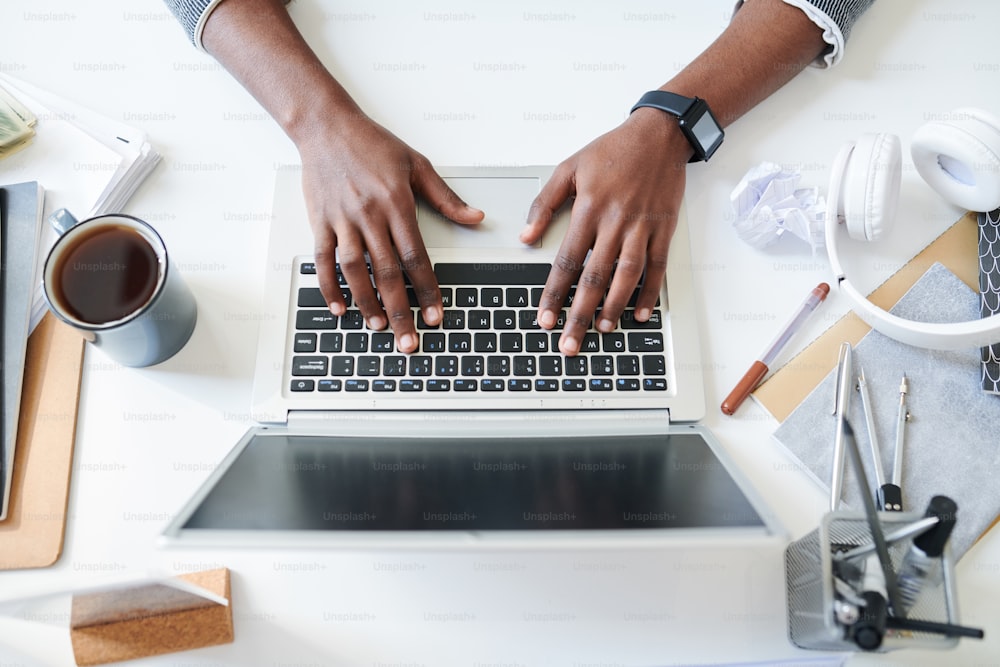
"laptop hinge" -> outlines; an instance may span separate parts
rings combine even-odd
[[[535,435],[578,433],[615,435],[660,432],[670,427],[669,409],[655,409],[651,410],[529,411],[352,411],[348,412],[290,411],[287,422],[288,430],[347,435],[398,434],[441,435],[445,434],[504,435],[530,434]]]

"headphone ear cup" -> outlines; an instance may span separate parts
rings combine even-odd
[[[895,135],[882,133],[875,134],[869,133],[861,136],[856,143],[845,169],[840,197],[844,220],[850,237],[856,240],[875,241],[888,232],[894,220],[901,182],[901,146],[899,138]]]
[[[1000,120],[985,111],[971,108],[962,108],[949,113],[954,120],[929,122],[919,128],[914,135],[911,145],[911,156],[919,174],[937,193],[950,203],[971,211],[986,212],[1000,207]]]

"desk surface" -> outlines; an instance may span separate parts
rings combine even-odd
[[[650,585],[664,564],[649,552],[522,554],[163,551],[154,546],[155,537],[248,427],[256,326],[252,314],[261,292],[273,178],[277,166],[298,161],[292,145],[246,93],[211,59],[190,47],[175,21],[157,0],[120,0],[83,6],[69,0],[3,2],[4,71],[145,129],[166,159],[127,207],[159,227],[197,294],[201,319],[192,341],[176,358],[152,370],[121,369],[96,350],[87,350],[65,554],[55,567],[42,571],[0,573],[4,593],[146,568],[178,573],[219,566],[233,568],[236,644],[150,660],[148,664],[373,665],[632,665],[733,659],[718,626],[706,623],[703,635],[674,646],[659,641],[665,616],[610,617],[602,611],[626,599],[645,612],[662,608]],[[294,3],[292,11],[325,61],[372,115],[438,164],[554,164],[621,121],[640,92],[659,86],[725,27],[732,1],[599,3],[515,2],[473,5],[447,0],[429,5],[378,1]],[[951,2],[880,0],[854,31],[845,62],[831,71],[809,70],[729,129],[726,143],[710,164],[690,167],[687,190],[709,412],[705,420],[796,539],[817,525],[827,499],[769,438],[777,424],[755,404],[726,419],[715,408],[811,286],[829,278],[827,259],[790,240],[762,252],[741,243],[732,230],[729,192],[748,168],[766,159],[801,169],[804,185],[825,186],[831,160],[840,144],[864,131],[895,131],[906,142],[920,124],[955,107],[973,105],[1000,112],[995,26],[1000,25],[1000,4],[988,0]],[[952,653],[914,652],[852,658],[852,664],[994,664],[1000,652],[1000,620],[995,607],[1000,538],[995,530],[957,565],[963,621],[986,628],[986,641],[965,641]],[[861,283],[873,287],[961,215],[931,194],[910,167],[904,173],[901,219],[912,225],[857,259]],[[0,619],[0,663],[65,664],[71,660],[67,633],[51,626]],[[783,617],[734,607],[724,617],[759,636],[741,657],[760,661],[816,658],[787,644]],[[793,346],[801,347],[847,311],[846,301],[834,293]]]

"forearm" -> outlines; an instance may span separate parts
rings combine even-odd
[[[260,103],[297,145],[309,135],[311,129],[321,123],[329,123],[331,118],[348,119],[361,117],[362,113],[350,96],[322,64],[296,28],[281,0],[225,0],[213,11],[206,23],[202,39],[205,49],[223,65]]]
[[[802,11],[779,0],[748,0],[734,16],[728,28],[699,56],[660,89],[691,97],[698,96],[707,101],[718,121],[724,126],[729,125],[781,87],[817,58],[827,46],[823,39],[822,32]]]

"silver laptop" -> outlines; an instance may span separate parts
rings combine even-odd
[[[215,544],[488,543],[512,541],[642,540],[686,535],[772,536],[780,533],[773,517],[707,430],[697,424],[706,409],[686,218],[682,214],[673,239],[666,280],[651,322],[636,323],[627,309],[618,330],[609,334],[588,332],[579,355],[570,359],[558,353],[558,332],[540,329],[534,319],[541,289],[569,222],[569,208],[560,213],[539,244],[527,248],[516,239],[532,201],[551,174],[551,167],[483,168],[439,168],[438,172],[464,200],[486,212],[486,219],[474,228],[453,224],[424,204],[418,204],[417,219],[441,288],[446,314],[441,326],[427,327],[412,300],[421,346],[409,356],[396,351],[391,333],[368,331],[355,308],[342,317],[332,316],[319,293],[299,168],[277,171],[253,397],[253,427],[164,531],[167,543]]]

